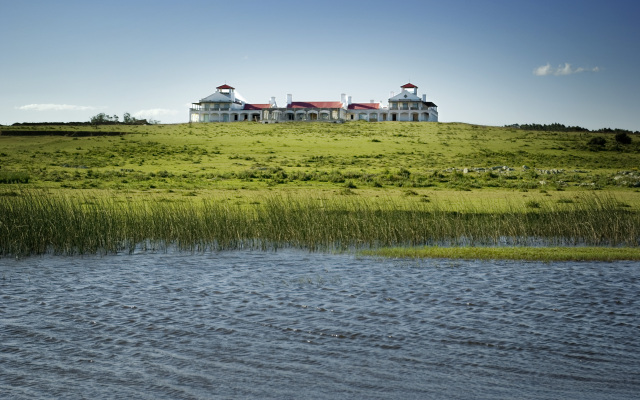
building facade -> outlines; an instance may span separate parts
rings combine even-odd
[[[342,122],[350,120],[363,120],[372,122],[395,121],[438,122],[438,108],[433,102],[427,101],[426,95],[419,96],[416,85],[409,83],[401,86],[401,91],[397,96],[392,92],[387,104],[383,106],[382,102],[353,103],[350,96],[342,93],[340,101],[310,101],[294,102],[292,95],[288,93],[286,106],[279,108],[273,96],[268,103],[260,104],[250,104],[232,87],[226,84],[216,88],[216,92],[192,105],[189,111],[189,122],[218,122],[259,121],[265,123],[272,123],[294,121],[311,121]]]

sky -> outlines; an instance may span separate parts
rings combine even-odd
[[[450,0],[356,1],[248,0],[206,1],[86,0],[28,1],[0,0],[0,125],[18,122],[56,122],[87,121],[98,112],[121,117],[125,113],[166,123],[188,122],[190,104],[215,92],[217,85],[230,84],[250,103],[267,103],[273,95],[281,106],[290,92],[294,101],[339,101],[342,92],[352,96],[354,102],[387,101],[392,91],[398,94],[401,85],[412,82],[438,106],[440,122],[461,122],[497,126],[528,123],[577,125],[596,130],[603,127],[640,130],[640,2],[636,0],[534,0]]]

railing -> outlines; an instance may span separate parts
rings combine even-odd
[[[211,107],[207,109],[208,108],[201,107],[197,108],[191,107],[190,110],[195,111],[229,111],[233,110],[230,108],[225,108]],[[241,111],[239,108],[237,111]]]

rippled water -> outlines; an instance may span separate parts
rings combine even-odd
[[[198,254],[174,253],[145,253],[99,257],[36,257],[20,260],[0,259],[0,397],[7,398],[386,398],[631,398],[640,396],[640,264],[627,262],[601,263],[468,262],[439,260],[388,260],[285,250],[276,252],[239,251]]]

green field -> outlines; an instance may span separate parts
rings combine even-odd
[[[63,223],[65,212],[91,211],[94,204],[107,204],[114,222],[119,213],[153,221],[150,211],[190,210],[206,220],[202,204],[239,208],[238,215],[261,215],[267,205],[281,214],[283,219],[264,226],[264,218],[236,218],[236,224],[262,224],[264,231],[249,231],[227,240],[252,241],[255,234],[271,243],[297,243],[302,247],[314,247],[311,232],[325,222],[367,226],[344,231],[343,243],[371,246],[419,245],[432,240],[456,241],[461,236],[475,235],[482,242],[492,242],[498,234],[515,237],[539,235],[552,239],[555,231],[577,242],[637,246],[640,223],[640,142],[634,135],[632,144],[617,144],[612,135],[586,132],[574,133],[546,132],[453,123],[378,123],[354,122],[341,124],[315,123],[261,124],[257,123],[225,123],[133,126],[121,125],[89,126],[22,126],[0,127],[0,204],[4,219],[0,226],[6,239],[20,231],[15,226],[26,214],[43,215],[38,223],[46,224],[52,212]],[[317,219],[278,205],[298,201],[323,218]],[[562,225],[545,229],[539,221],[552,225],[559,214],[565,223],[585,226],[560,232]],[[129,246],[133,236],[116,237],[111,250]],[[329,228],[314,244],[331,247],[332,234]],[[353,215],[335,221],[334,216],[365,209],[360,217],[369,221],[353,220]],[[293,224],[312,224],[289,238],[288,220]],[[166,243],[179,240],[173,233],[179,226],[160,233]],[[431,226],[426,231],[405,220],[407,215]],[[43,235],[35,253],[53,245]],[[99,214],[89,212],[78,224],[85,225]],[[62,252],[78,252],[76,245],[64,244]],[[43,226],[33,236],[48,229],[50,238],[59,233]],[[605,143],[593,146],[593,137],[605,138]],[[52,203],[42,203],[45,198],[62,199]],[[206,243],[215,243],[217,238],[208,236]],[[606,221],[598,216],[603,213],[611,217]],[[137,241],[152,239],[134,236]],[[324,212],[330,202],[331,213]],[[494,222],[504,218],[501,226]]]
[[[307,192],[372,196],[397,196],[414,197],[416,201],[431,198],[470,202],[539,197],[539,193],[569,202],[574,191],[606,190],[615,192],[622,201],[635,208],[638,204],[635,190],[640,184],[640,153],[638,139],[629,145],[619,145],[605,134],[536,132],[515,129],[452,123],[376,123],[355,122],[346,124],[302,123],[279,124],[235,123],[134,126],[117,125],[99,126],[70,126],[0,127],[0,190],[15,190],[14,181],[21,187],[56,189],[102,189],[152,194],[209,195],[228,192],[241,198],[253,197],[256,192]],[[607,137],[607,145],[595,148],[587,144],[592,137]],[[72,136],[76,132],[97,136]],[[48,135],[35,135],[39,131],[47,131]]]

